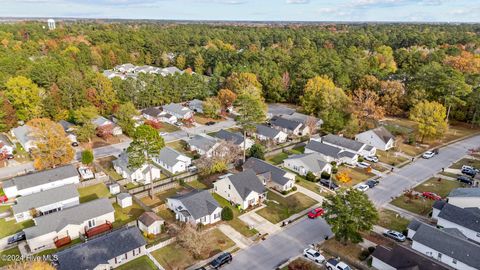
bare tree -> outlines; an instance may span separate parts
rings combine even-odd
[[[314,117],[312,116],[308,116],[305,121],[305,126],[309,127],[310,131],[310,134],[316,133],[315,132],[317,128],[317,124],[318,120]]]
[[[178,244],[187,250],[191,252],[194,258],[199,259],[201,258],[202,253],[207,247],[205,239],[203,239],[203,234],[197,228],[193,223],[187,222],[180,228],[178,232],[177,239]]]

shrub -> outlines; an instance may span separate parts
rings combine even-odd
[[[363,261],[367,259],[370,255],[370,254],[369,250],[365,249],[363,250],[362,251],[358,257],[361,261]]]
[[[297,187],[295,185],[293,188],[292,186],[292,191],[297,191]]]
[[[359,158],[358,156],[358,162],[363,162],[364,161],[364,157],[360,156]]]
[[[232,209],[228,206],[225,206],[222,210],[221,215],[221,219],[225,221],[229,221],[233,219],[233,213]]]
[[[290,192],[285,190],[284,190],[282,191],[281,192],[282,195],[286,195]]]
[[[330,179],[331,175],[327,172],[323,171],[321,174],[321,178],[324,179]]]
[[[306,175],[306,180],[308,181],[315,182],[315,178],[316,178],[314,174],[313,173],[309,171]]]
[[[88,165],[92,163],[94,159],[94,155],[92,151],[88,149],[87,149],[83,151],[82,150],[81,156],[81,160],[83,164]]]
[[[336,174],[338,172],[338,168],[335,166],[333,167],[332,168],[332,174]]]
[[[375,250],[376,248],[374,246],[370,246],[369,248],[368,246],[368,250],[371,255]]]
[[[149,234],[148,233],[147,238],[151,240],[155,239],[155,235],[153,234]]]
[[[408,138],[407,139],[407,144],[412,145],[416,143],[416,139],[414,134],[410,134]]]

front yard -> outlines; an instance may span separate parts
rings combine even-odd
[[[80,197],[80,203],[84,203],[90,201],[100,198],[109,198],[111,194],[110,193],[108,189],[104,183],[100,183],[98,184],[82,188],[79,188],[78,190]]]
[[[380,162],[390,165],[395,166],[408,160],[408,159],[404,157],[397,154],[396,152],[392,151],[385,151],[377,150],[377,155],[379,159]]]
[[[267,192],[267,199],[266,204],[267,206],[255,212],[272,223],[275,224],[287,219],[294,214],[298,213],[316,204],[318,202],[299,192],[286,197],[283,197],[272,191]]]
[[[215,193],[212,194],[212,195],[222,208],[226,206],[230,207],[232,210],[234,217],[231,221],[227,221],[226,223],[233,227],[235,230],[239,232],[246,237],[251,237],[258,233],[255,229],[250,229],[247,224],[238,218],[239,215],[241,215],[240,211],[235,207],[231,206],[229,202],[225,199]]]
[[[410,222],[409,220],[402,217],[400,215],[393,211],[386,209],[382,209],[380,210],[379,211],[379,220],[377,224],[378,225],[385,228],[398,231],[398,232],[402,232],[407,229],[407,227]]]
[[[0,267],[3,267],[7,265],[15,263],[17,258],[21,256],[21,254],[17,246],[13,248],[1,251],[0,252]]]
[[[157,269],[157,268],[153,262],[145,255],[143,256],[138,258],[116,268],[116,270],[153,270]]]
[[[156,130],[159,132],[164,132],[169,133],[174,132],[179,130],[181,129],[176,126],[165,122],[160,122],[160,127]]]
[[[350,176],[351,180],[345,183],[343,183],[337,179],[337,183],[338,183],[342,186],[346,187],[350,187],[354,186],[359,183],[363,182],[370,178],[375,176],[375,174],[366,171],[366,169],[358,168],[359,167],[352,168],[344,167],[340,167],[338,171],[339,173],[342,172],[347,172],[348,176]]]
[[[220,122],[225,120],[223,118],[219,118],[213,119],[215,118],[210,118],[206,116],[205,115],[200,113],[196,113],[194,116],[194,120],[199,124],[204,125],[209,122]]]
[[[476,159],[466,158],[464,158],[460,160],[459,161],[454,163],[450,168],[455,169],[461,169],[463,165],[466,165],[471,166],[475,168],[480,168],[480,160]]]

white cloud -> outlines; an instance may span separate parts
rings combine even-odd
[[[306,4],[310,2],[310,0],[286,0],[286,3],[289,4]]]

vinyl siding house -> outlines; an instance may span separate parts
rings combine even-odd
[[[243,169],[246,170],[250,169],[254,171],[261,181],[267,186],[275,189],[281,192],[290,190],[294,186],[295,182],[295,174],[284,170],[271,164],[259,159],[251,157],[243,164]]]
[[[208,157],[211,157],[213,153],[220,143],[218,142],[216,138],[210,136],[205,134],[200,134],[192,137],[193,138],[188,139],[187,143],[190,151],[198,152],[197,153],[202,156],[205,155]]]
[[[73,184],[70,184],[63,186],[24,196],[16,198],[16,204],[12,206],[12,211],[17,222],[20,222],[31,219],[37,216],[43,216],[52,213],[71,207],[75,206],[79,204],[79,194],[75,185]],[[34,213],[36,216],[32,216]]]
[[[203,101],[201,100],[195,99],[188,102],[188,105],[191,110],[196,113],[203,113]]]
[[[385,127],[381,126],[374,129],[369,130],[356,135],[355,140],[381,150],[386,151],[394,147],[395,145],[395,138]]]
[[[126,263],[142,256],[146,255],[146,241],[137,227],[133,226],[129,227],[124,227],[93,239],[81,244],[76,245],[72,247],[59,252],[54,255],[58,258],[56,261],[56,268],[59,270],[84,269],[105,270],[116,268]]]
[[[73,165],[67,165],[65,166],[59,167],[52,169],[31,173],[24,175],[15,177],[8,180],[3,183],[3,187],[5,194],[8,198],[14,198],[18,196],[26,196],[35,193],[70,184],[76,184],[80,182],[80,178],[76,169]]]
[[[165,122],[171,124],[176,124],[174,123],[178,122],[178,118],[171,114],[170,113],[162,112],[163,113],[159,116],[159,120],[163,122]]]
[[[23,125],[12,129],[11,131],[11,135],[15,137],[18,143],[23,147],[25,151],[30,152],[31,150],[32,149],[36,147],[36,144],[35,139],[32,134],[32,129],[33,128],[27,125]]]
[[[457,229],[464,235],[469,239],[474,241],[480,244],[480,209],[476,207],[466,208],[461,208],[457,206],[446,203],[441,204],[437,203],[434,206],[434,212],[432,218],[437,220],[437,226],[443,228],[452,228]]]
[[[91,121],[95,128],[99,128],[107,126],[112,126],[112,135],[117,136],[122,135],[123,133],[121,127],[117,125],[111,121],[106,118],[102,116],[98,116]]]
[[[473,207],[475,207],[480,208],[480,188],[457,188],[453,190],[452,190],[447,197],[447,200],[449,204],[455,205],[462,208]]]
[[[27,243],[31,251],[37,251],[41,249],[51,248],[55,246],[55,241],[59,239],[68,238],[72,240],[80,237],[80,234],[85,234],[87,230],[106,224],[115,222],[114,209],[109,199],[105,198],[101,198],[50,214],[40,217],[34,218],[35,226],[24,229]]]
[[[173,103],[168,104],[163,106],[163,111],[174,116],[178,119],[187,120],[191,119],[193,116],[193,111],[190,109],[179,104]]]
[[[114,167],[115,171],[123,177],[127,179],[131,182],[135,182],[143,184],[149,184],[153,180],[161,178],[161,170],[155,166],[149,165],[150,164],[145,164],[140,167],[135,169],[133,168],[129,168],[128,153],[124,152],[119,155],[118,159],[117,159],[112,162]]]
[[[139,229],[143,232],[147,234],[151,234],[155,235],[160,234],[165,221],[153,212],[145,212],[138,218],[137,223],[137,225]]]
[[[360,142],[336,135],[329,134],[320,138],[321,142],[332,146],[337,147],[344,151],[346,151],[357,154],[360,156],[374,156],[376,153],[376,148]]]
[[[287,119],[281,116],[275,116],[270,119],[270,123],[273,128],[280,130],[290,135],[301,136],[305,136],[310,134],[310,130],[308,126],[307,126],[301,122],[293,120]]]
[[[240,206],[243,209],[248,209],[249,207],[259,205],[266,197],[267,189],[253,170],[249,169],[236,174],[229,174],[222,177],[214,183],[214,192],[230,202]]]
[[[317,153],[310,153],[306,154],[295,155],[288,158],[283,161],[283,167],[287,168],[303,176],[307,175],[308,172],[312,172],[316,177],[320,177],[322,172],[325,172],[331,174],[332,167],[330,163],[326,162],[321,154]]]
[[[184,155],[173,149],[169,147],[165,147],[161,149],[160,154],[153,158],[153,161],[160,166],[172,174],[175,174],[187,171],[188,168],[191,164],[191,158]]]
[[[194,190],[186,194],[179,195],[167,198],[167,205],[175,214],[176,219],[182,222],[191,222],[194,224],[202,224],[206,225],[215,223],[221,220],[221,213],[222,209],[218,203],[207,190]]]
[[[263,141],[271,141],[278,144],[283,143],[287,141],[288,134],[280,130],[269,127],[265,125],[256,125],[256,130],[254,134],[254,135],[258,140]]]
[[[236,145],[241,149],[243,150],[245,145],[245,149],[249,149],[254,143],[251,139],[247,138],[245,139],[243,135],[239,132],[231,132],[223,129],[221,130],[215,134],[215,137],[221,140],[227,141],[231,142]]]
[[[328,163],[336,162],[337,164],[341,164],[345,163],[354,166],[357,164],[359,155],[353,152],[342,150],[341,148],[315,140],[311,139],[305,147],[305,154],[316,153],[318,154],[318,157]]]
[[[155,107],[150,107],[143,110],[142,111],[142,116],[147,120],[155,122],[159,122],[160,121],[160,117],[162,113],[163,112],[159,109]]]

